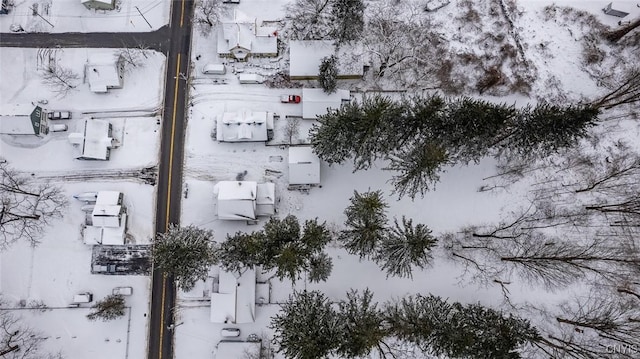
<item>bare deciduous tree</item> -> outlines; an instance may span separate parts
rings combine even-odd
[[[599,108],[610,109],[625,104],[636,103],[640,101],[640,68],[634,68],[627,71],[622,81],[616,86],[614,90],[599,99],[592,102],[592,105]],[[640,18],[638,22],[640,25]]]
[[[42,352],[41,347],[42,342],[47,339],[41,334],[23,323],[20,317],[3,308],[0,312],[0,356],[4,359],[63,359],[62,353],[52,354]]]
[[[18,240],[26,240],[33,245],[37,245],[41,234],[46,226],[50,225],[51,221],[62,216],[62,212],[67,205],[67,201],[61,189],[50,184],[38,184],[31,181],[26,177],[9,167],[8,162],[1,162],[0,167],[0,249],[5,249]]]
[[[296,0],[285,7],[287,21],[286,36],[292,40],[315,40],[324,39],[330,36],[334,28],[332,12],[332,0]]]
[[[293,144],[293,139],[296,138],[296,140],[299,134],[300,126],[300,119],[298,118],[291,118],[286,121],[288,122],[287,123],[284,132],[289,144]]]
[[[195,22],[202,34],[207,35],[211,32],[212,28],[218,24],[223,14],[223,7],[222,0],[198,0],[196,4],[194,23]]]
[[[65,97],[69,92],[77,87],[77,81],[80,77],[75,72],[56,63],[57,64],[51,64],[44,68],[41,72],[43,83],[50,87],[52,91],[56,93],[58,97]]]

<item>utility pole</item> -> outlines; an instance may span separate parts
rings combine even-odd
[[[37,4],[34,4],[32,8],[33,12],[33,14],[38,16],[46,22],[53,28],[55,26],[46,19],[39,14]]]
[[[153,28],[146,18],[145,17],[143,13],[139,10],[138,6],[135,6],[136,9],[145,21],[149,26],[152,29]]]

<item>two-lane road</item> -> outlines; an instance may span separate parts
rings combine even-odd
[[[162,131],[156,216],[156,233],[163,233],[172,225],[179,225],[181,209],[180,205],[182,190],[182,173],[186,116],[185,108],[187,101],[191,35],[191,21],[193,10],[193,1],[187,0],[172,1],[171,11],[170,36],[166,73],[165,94]],[[152,290],[149,328],[148,359],[169,359],[173,357],[173,322],[176,291],[172,277],[155,268],[152,274]]]

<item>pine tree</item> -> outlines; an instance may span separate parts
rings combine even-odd
[[[264,235],[260,232],[247,233],[243,232],[236,232],[233,236],[227,235],[226,241],[222,243],[216,251],[216,256],[221,267],[225,270],[231,272],[236,272],[240,273],[245,269],[254,267],[262,263],[262,253],[264,245]]]
[[[270,328],[274,329],[274,341],[279,347],[278,351],[288,358],[307,359],[318,359],[326,357],[336,348],[343,331],[338,315],[325,295],[317,291],[303,291],[294,293],[282,306],[281,312],[274,316],[271,321]]]
[[[87,315],[88,320],[95,320],[100,319],[104,321],[114,320],[125,315],[125,301],[123,295],[110,295],[102,300],[95,303],[92,307],[94,310]]]
[[[387,219],[386,212],[387,204],[382,197],[382,191],[369,191],[361,194],[354,190],[354,195],[350,199],[350,205],[345,209],[344,213],[347,218],[345,222],[346,229],[342,230],[339,237],[347,251],[351,254],[355,254],[359,255],[361,259],[373,255],[379,242],[383,239],[385,235]]]
[[[425,193],[434,187],[439,180],[442,167],[451,163],[445,148],[435,143],[417,143],[397,151],[389,156],[389,165],[383,169],[396,172],[392,177],[391,182],[394,187],[394,192],[401,197],[408,195],[413,200],[417,194],[424,196]]]
[[[341,336],[339,345],[335,352],[341,357],[350,358],[364,357],[369,354],[374,348],[378,348],[382,353],[381,346],[385,338],[388,334],[383,323],[384,319],[382,313],[377,307],[377,303],[372,303],[373,294],[367,289],[361,294],[352,289],[347,295],[347,300],[339,302],[339,310],[338,314],[340,322],[344,325],[344,334]]]
[[[521,358],[516,350],[525,344],[539,339],[539,335],[536,329],[526,320],[510,315],[506,316],[496,310],[476,304],[464,305],[456,302],[448,303],[439,297],[418,295],[404,298],[399,302],[386,304],[384,311],[385,320],[388,324],[390,332],[400,339],[417,344],[426,352],[430,352],[438,356],[443,355],[454,358]]]
[[[333,267],[332,260],[326,253],[320,253],[313,256],[309,259],[309,265],[308,278],[310,282],[315,282],[326,281],[330,275]]]
[[[339,44],[359,39],[364,27],[364,18],[363,18],[365,6],[362,0],[333,0],[332,14],[335,22],[333,36]]]
[[[402,227],[395,218],[394,221],[394,226],[388,229],[386,237],[382,241],[376,255],[375,261],[381,264],[381,268],[387,272],[387,276],[395,276],[412,278],[412,267],[424,268],[429,264],[432,258],[430,251],[437,244],[437,239],[431,235],[431,231],[426,225],[420,224],[413,226],[411,219],[407,220],[403,215],[402,220]]]
[[[213,237],[213,232],[209,230],[200,229],[194,226],[181,227],[171,226],[167,232],[159,235],[155,242],[152,250],[154,262],[157,267],[173,275],[177,285],[183,290],[188,291],[193,288],[197,281],[206,279],[210,266],[217,262],[215,244]]]
[[[331,55],[322,59],[319,67],[318,80],[321,87],[325,93],[330,94],[335,92],[337,87],[338,65],[338,60],[335,55]]]
[[[317,117],[317,124],[313,124],[309,132],[310,142],[313,148],[314,153],[318,155],[322,160],[330,164],[341,164],[354,156],[356,147],[353,141],[353,137],[357,132],[360,125],[363,114],[361,104],[355,100],[342,105],[339,109],[332,109],[326,114]]]

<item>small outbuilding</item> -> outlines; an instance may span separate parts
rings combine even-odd
[[[259,184],[253,181],[222,181],[217,183],[214,190],[217,194],[217,210],[219,219],[230,220],[255,220],[260,216],[269,216],[275,214],[275,185],[272,183],[263,183]]]
[[[87,9],[92,10],[114,10],[115,8],[115,4],[116,0],[80,0],[80,1]]]
[[[110,150],[117,146],[117,141],[112,136],[112,126],[108,121],[96,119],[84,120],[83,132],[79,133],[70,133],[68,137],[70,143],[74,146],[76,159],[87,160],[109,160],[110,156]]]
[[[288,161],[289,175],[289,185],[316,185],[320,183],[320,160],[318,156],[314,154],[312,148],[308,146],[297,146],[293,147],[289,147],[289,157]]]
[[[327,113],[329,109],[338,109],[342,105],[343,101],[350,101],[350,91],[337,89],[334,93],[328,94],[321,89],[309,88],[304,88],[302,94],[302,104],[303,110],[302,115],[303,119],[316,119],[318,115],[323,115]]]
[[[260,342],[229,341],[220,341],[216,347],[215,355],[215,359],[245,358],[260,358],[261,344]]]
[[[248,269],[239,276],[233,273],[221,270],[216,282],[214,278],[211,299],[210,321],[214,323],[236,324],[245,323],[254,323],[255,317],[256,272],[252,269]]]
[[[610,2],[603,10],[605,14],[617,17],[623,18],[629,15],[633,10],[633,5],[628,2],[617,1],[613,2]]]
[[[105,93],[110,89],[117,89],[123,87],[124,69],[124,58],[119,54],[112,52],[98,52],[90,55],[85,66],[85,76],[89,84],[91,91],[97,93]]]

